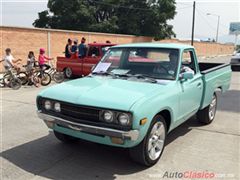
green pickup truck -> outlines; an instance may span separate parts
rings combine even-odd
[[[231,73],[231,68],[229,64],[211,63],[198,63],[194,48],[188,45],[174,44],[146,43],[132,44],[120,45],[111,47],[101,60],[94,68],[91,74],[83,78],[70,81],[50,87],[42,91],[37,97],[38,116],[43,120],[49,128],[53,130],[56,137],[63,142],[74,142],[78,138],[97,143],[124,148],[128,148],[130,156],[133,160],[146,166],[153,166],[159,159],[164,149],[166,137],[169,132],[196,114],[199,121],[205,124],[211,123],[214,119],[217,107],[217,96],[216,91],[220,90],[222,92],[227,91],[230,85]]]

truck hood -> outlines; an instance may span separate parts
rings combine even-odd
[[[112,79],[112,78],[97,76],[99,77],[87,77],[59,84],[46,89],[42,91],[39,95],[40,96],[66,102],[82,105],[98,107],[114,109],[123,110],[128,111],[135,102],[140,99],[152,94],[152,93],[157,91],[161,87],[167,86],[163,84],[156,84],[144,82],[140,82],[124,80],[120,79]]]

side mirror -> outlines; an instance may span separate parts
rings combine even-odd
[[[180,78],[181,80],[185,80],[192,79],[194,76],[195,75],[191,72],[185,72],[181,74],[180,73]]]

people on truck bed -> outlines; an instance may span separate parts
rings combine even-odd
[[[72,40],[69,38],[67,43],[65,47],[65,56],[66,58],[70,58],[73,53],[72,52]]]
[[[20,71],[20,67],[17,67],[19,66],[15,64],[18,62],[23,60],[19,59],[15,60],[11,53],[11,49],[9,48],[8,47],[5,51],[6,55],[4,57],[0,62],[3,62],[3,65],[6,71],[8,71],[12,69],[12,68],[18,71],[18,72]]]
[[[81,42],[81,43],[78,48],[79,52],[79,57],[82,58],[86,56],[86,54],[87,48],[85,44],[86,40],[84,37],[82,37]]]
[[[73,54],[78,53],[78,40],[76,39],[75,38],[73,43],[74,43],[72,46],[71,51]]]

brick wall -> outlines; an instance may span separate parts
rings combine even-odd
[[[0,57],[3,57],[5,49],[8,47],[12,49],[12,53],[15,58],[20,58],[24,60],[23,64],[27,63],[26,62],[27,55],[29,51],[34,51],[35,55],[38,55],[39,48],[44,47],[46,50],[46,55],[50,54],[51,57],[63,56],[65,45],[68,38],[76,38],[80,40],[83,36],[87,39],[87,43],[96,41],[97,42],[104,42],[107,40],[117,44],[129,43],[138,42],[151,42],[153,37],[146,37],[138,36],[113,34],[99,33],[86,32],[72,31],[54,30],[31,28],[5,27],[1,26],[0,29],[1,40],[0,51]],[[211,56],[225,54],[231,54],[234,50],[234,45],[226,45],[214,43],[195,42],[194,45],[196,49],[199,56]],[[190,44],[190,41],[181,41],[175,39],[171,40],[164,40],[160,42],[166,42],[183,43]],[[0,71],[2,71],[2,65],[0,65]],[[50,46],[47,45],[50,44]]]

